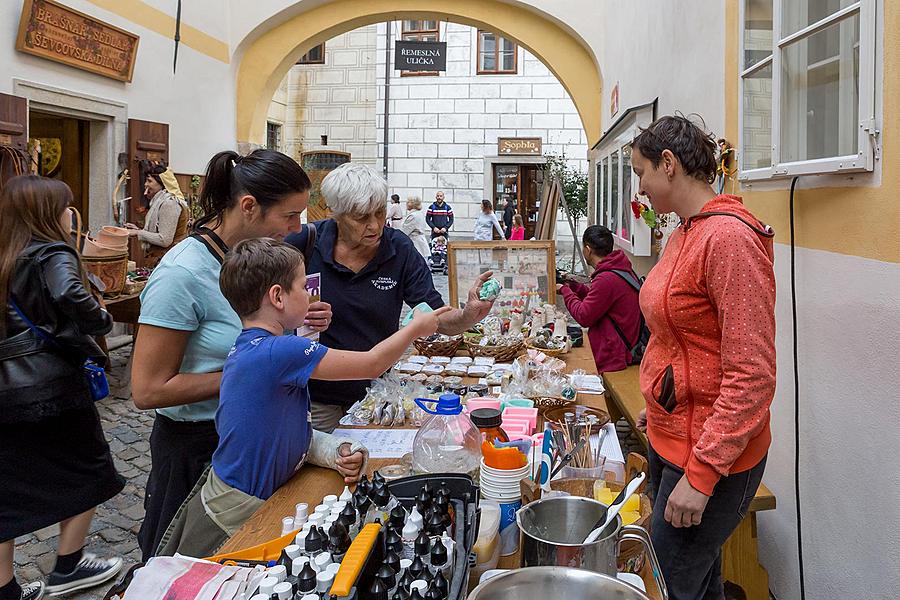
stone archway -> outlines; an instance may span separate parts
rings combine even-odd
[[[516,42],[542,61],[566,89],[578,111],[590,146],[601,136],[602,81],[599,67],[586,42],[550,17],[524,5],[493,0],[455,0],[451,2],[436,0],[335,0],[299,13],[285,20],[279,14],[260,25],[242,50],[236,81],[236,135],[239,145],[264,144],[267,109],[276,89],[297,58],[315,46],[345,32],[377,22],[405,19],[431,19],[446,20],[495,31]]]

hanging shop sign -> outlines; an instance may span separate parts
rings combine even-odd
[[[139,36],[123,30],[50,0],[25,0],[21,15],[16,46],[17,50],[127,83],[132,80]]]
[[[528,138],[498,138],[498,155],[542,155],[542,138],[538,137]]]
[[[396,41],[395,46],[394,68],[403,71],[446,71],[447,46],[445,42],[411,41]]]

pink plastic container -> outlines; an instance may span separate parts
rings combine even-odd
[[[507,426],[513,425],[512,426],[520,427],[518,426],[524,427],[526,431],[526,435],[531,435],[533,432],[533,428],[528,420],[517,418],[510,417],[502,419],[502,426],[505,430]]]
[[[527,420],[530,424],[532,429],[536,428],[538,413],[538,408],[508,407],[501,413],[504,420],[508,418],[523,419]]]
[[[526,436],[530,434],[530,430],[528,424],[519,422],[508,423],[504,422],[500,427],[509,435],[521,435]]]
[[[469,413],[477,409],[484,408],[491,408],[500,411],[500,400],[495,398],[486,398],[482,397],[480,398],[475,398],[467,399],[465,407]]]

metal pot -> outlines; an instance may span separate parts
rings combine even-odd
[[[668,597],[655,551],[646,530],[638,526],[623,526],[620,515],[607,528],[595,542],[585,545],[583,541],[598,520],[606,516],[607,506],[592,499],[572,496],[563,496],[535,501],[519,509],[516,516],[521,538],[521,567],[559,566],[585,569],[614,577],[618,574],[616,567],[620,544],[626,540],[635,540],[643,545],[649,558],[656,583],[664,600]]]
[[[635,588],[610,576],[580,569],[561,567],[535,567],[513,570],[491,578],[478,586],[470,593],[467,600],[508,600],[512,598],[519,600],[546,600],[554,598],[594,599],[599,600],[650,600],[647,595]]]

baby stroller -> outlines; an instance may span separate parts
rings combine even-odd
[[[432,239],[430,244],[431,250],[431,254],[428,261],[432,273],[440,273],[444,275],[448,275],[447,246],[446,237],[439,236]]]

